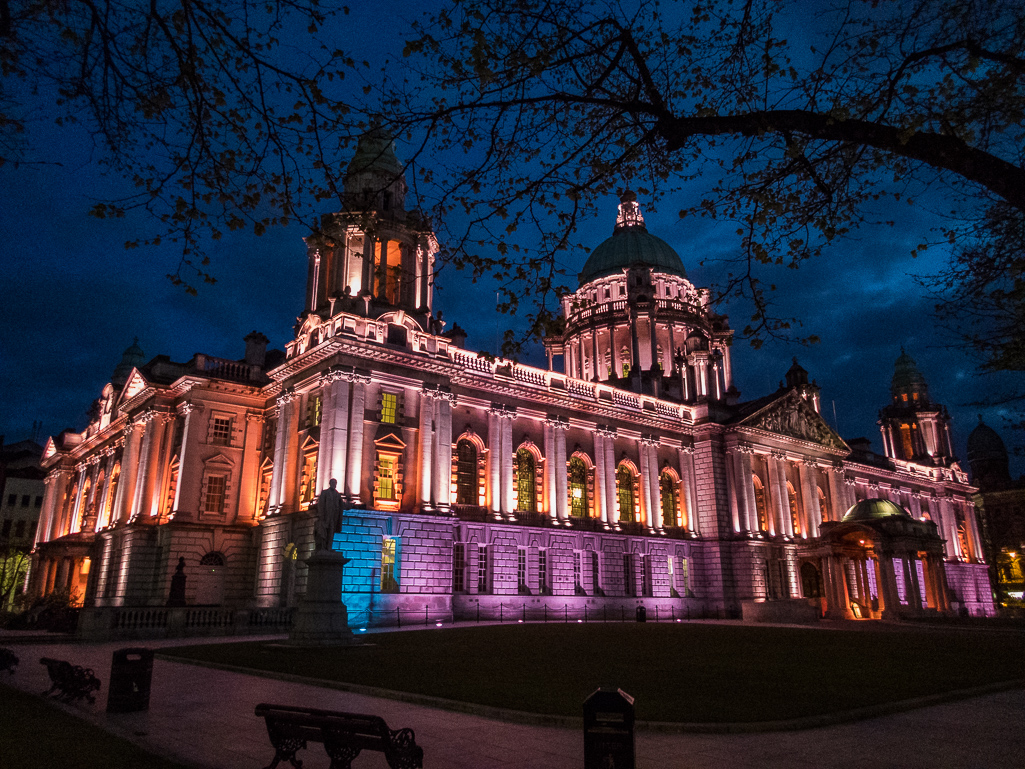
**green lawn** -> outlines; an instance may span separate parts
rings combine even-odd
[[[0,769],[19,767],[50,767],[66,769],[184,769],[183,765],[169,761],[148,753],[125,740],[114,736],[87,722],[66,713],[39,697],[0,684]]]
[[[223,644],[165,649],[166,654],[337,681],[362,684],[532,712],[580,716],[582,701],[599,685],[616,685],[636,698],[637,719],[688,722],[743,722],[793,718],[849,709],[1025,677],[1025,634],[915,629],[842,631],[740,626],[647,623],[603,625],[519,625],[413,631],[362,636],[371,645],[338,649],[294,649],[266,643]]]

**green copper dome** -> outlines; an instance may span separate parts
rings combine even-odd
[[[620,273],[631,266],[648,266],[656,271],[686,277],[683,262],[673,248],[663,240],[647,232],[634,194],[628,192],[623,195],[616,226],[612,236],[597,246],[591,253],[579,275],[579,284],[583,285],[599,278]]]
[[[842,520],[843,523],[862,522],[886,518],[897,517],[911,518],[910,514],[900,506],[886,499],[875,498],[863,500],[854,505],[847,511]]]
[[[403,173],[403,167],[396,154],[393,140],[383,129],[373,128],[360,137],[353,157],[347,169],[347,175],[371,171],[379,172],[385,175],[396,177]]]
[[[891,384],[891,393],[895,395],[917,388],[922,389],[926,384],[925,379],[914,360],[902,348],[901,353],[895,363],[895,369]]]

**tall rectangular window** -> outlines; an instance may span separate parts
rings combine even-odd
[[[593,592],[596,595],[601,595],[602,593],[600,574],[600,567],[599,552],[591,552],[591,565]]]
[[[651,558],[645,554],[639,555],[640,561],[642,577],[642,587],[641,594],[644,596],[652,596],[652,590]]]
[[[518,589],[521,594],[529,592],[527,580],[527,549],[521,546],[518,551],[517,573]]]
[[[307,429],[320,425],[322,420],[322,397],[320,394],[310,395],[307,404],[307,408],[306,425]]]
[[[226,477],[217,475],[208,477],[207,481],[204,510],[208,513],[222,514],[224,510],[226,483]]]
[[[687,557],[680,557],[679,568],[678,591],[682,596],[686,596],[690,594],[689,579],[689,562]]]
[[[465,569],[466,565],[465,556],[465,545],[462,543],[455,543],[453,547],[453,592],[463,592],[465,589]]]
[[[214,417],[212,421],[210,443],[217,445],[228,446],[231,442],[231,418]]]
[[[398,396],[394,393],[382,393],[381,400],[381,423],[395,424],[397,421]]]
[[[632,596],[636,596],[636,585],[633,565],[633,559],[632,554],[624,553],[623,558],[624,585],[625,595]]]
[[[539,589],[542,594],[546,594],[548,591],[548,572],[547,549],[540,549],[538,555]]]
[[[390,500],[394,499],[394,465],[392,457],[380,456],[378,463],[378,499]]]
[[[573,556],[573,567],[574,587],[576,592],[582,591],[581,561],[582,553],[581,551],[574,551]]]
[[[399,592],[399,587],[396,570],[397,560],[397,539],[393,537],[385,537],[382,542],[381,579],[380,589],[382,593],[395,593]]]
[[[477,575],[478,593],[488,593],[488,548],[485,546],[480,546],[479,551]]]

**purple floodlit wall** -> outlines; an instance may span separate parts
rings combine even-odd
[[[984,564],[956,563],[949,562],[945,564],[946,577],[951,593],[952,608],[956,611],[966,612],[972,616],[995,616],[997,612],[994,605],[992,591],[988,576],[988,567]]]

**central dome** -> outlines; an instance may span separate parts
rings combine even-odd
[[[676,251],[663,240],[647,232],[634,193],[628,192],[622,196],[616,227],[612,236],[597,246],[591,253],[578,277],[581,286],[596,279],[621,273],[632,266],[647,266],[656,271],[686,277],[683,263]]]

